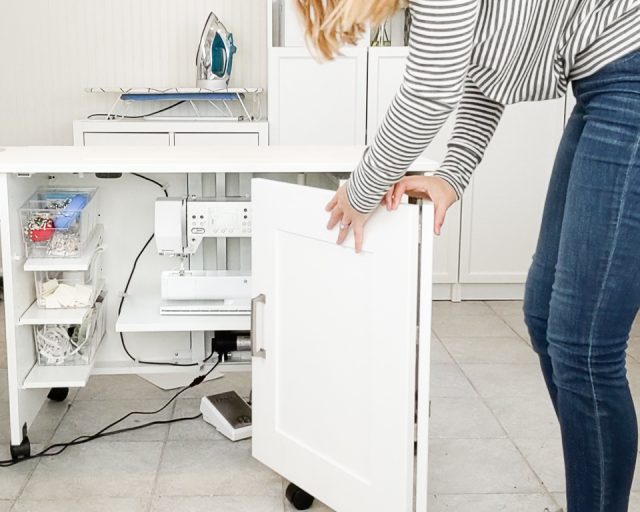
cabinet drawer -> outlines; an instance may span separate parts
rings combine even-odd
[[[259,145],[259,133],[213,133],[209,132],[203,133],[185,133],[175,133],[175,146],[226,146],[230,145],[245,146],[255,146]]]
[[[170,146],[169,132],[154,133],[118,132],[84,132],[84,146]]]

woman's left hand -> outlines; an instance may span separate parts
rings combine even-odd
[[[346,187],[346,183],[340,187],[331,201],[325,207],[326,211],[331,213],[327,228],[331,230],[340,222],[340,229],[337,241],[338,244],[342,244],[346,238],[351,228],[354,232],[356,254],[360,252],[362,247],[363,242],[364,226],[370,215],[357,212],[350,204],[347,196]]]

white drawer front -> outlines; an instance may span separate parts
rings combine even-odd
[[[259,145],[259,134],[254,132],[244,133],[175,133],[175,146],[222,146],[234,145],[243,146],[255,146]]]
[[[169,133],[145,133],[123,132],[84,132],[84,146],[170,146],[170,141]]]

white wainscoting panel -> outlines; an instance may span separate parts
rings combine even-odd
[[[84,93],[84,87],[148,86],[153,87],[195,87],[195,54],[203,25],[209,12],[213,10],[232,33],[239,49],[235,57],[231,85],[266,87],[266,3],[260,0],[26,0],[18,2],[3,1],[0,6],[0,145],[28,145],[73,144],[72,120],[107,111],[115,97]],[[155,102],[141,106],[142,112],[152,111],[159,106]]]

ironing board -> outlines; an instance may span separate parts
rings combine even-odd
[[[89,93],[118,94],[117,98],[107,115],[107,119],[123,118],[126,113],[114,114],[119,105],[124,104],[125,108],[132,102],[149,101],[187,101],[195,111],[195,119],[212,119],[212,116],[202,115],[197,106],[197,102],[205,102],[214,107],[220,115],[215,119],[242,121],[245,115],[247,120],[253,120],[261,118],[260,102],[257,97],[263,92],[263,88],[231,88],[215,91],[199,88],[182,88],[178,87],[165,89],[144,87],[132,88],[113,88],[91,87],[84,90]],[[228,102],[236,102],[241,108],[244,116],[234,116]],[[257,113],[251,113],[247,103],[249,97],[254,105],[258,104]],[[218,104],[222,104],[222,109]]]

